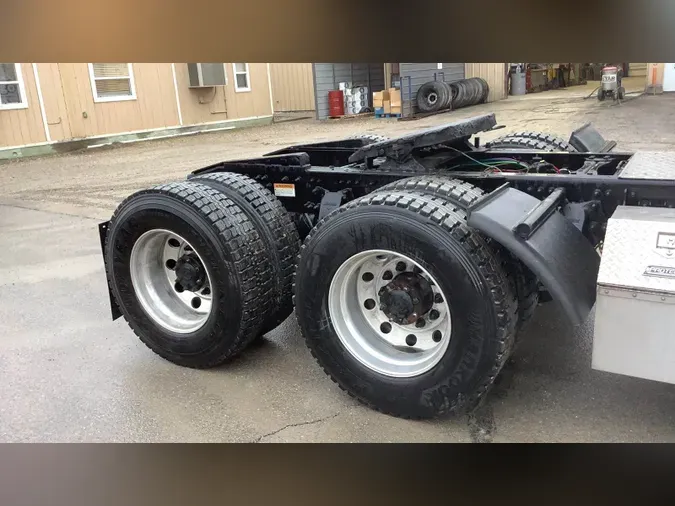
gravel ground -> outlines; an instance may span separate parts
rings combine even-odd
[[[675,149],[675,96],[641,96],[617,106],[582,98],[593,90],[591,85],[501,101],[409,122],[385,120],[294,121],[270,126],[149,142],[0,165],[0,298],[0,383],[0,441],[515,441],[675,441],[675,390],[673,386],[591,371],[590,364],[592,323],[572,330],[561,317],[555,303],[541,307],[484,409],[468,419],[409,422],[381,415],[358,405],[325,377],[305,348],[292,317],[232,366],[207,372],[181,369],[160,359],[144,347],[122,321],[111,322],[96,230],[97,220],[108,218],[120,200],[135,190],[160,182],[184,178],[189,171],[221,160],[255,156],[292,143],[333,139],[358,133],[399,134],[491,111],[506,128],[485,136],[485,140],[514,130],[541,130],[567,137],[571,130],[591,120],[606,138],[618,140],[620,149]]]

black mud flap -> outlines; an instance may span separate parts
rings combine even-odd
[[[586,319],[595,303],[597,277],[601,258],[591,244],[573,223],[564,217],[557,209],[564,195],[562,189],[558,189],[543,201],[510,187],[506,184],[476,202],[468,211],[468,225],[480,231],[503,245],[525,264],[540,280],[550,293],[561,305],[573,324],[578,325]]]
[[[111,287],[106,275],[106,281],[108,289],[109,299],[111,311],[112,319],[113,321],[117,319],[122,316],[122,314],[113,296]],[[110,221],[99,224],[99,232],[101,247],[104,263],[105,265],[105,244]]]
[[[590,123],[587,123],[575,131],[571,135],[569,142],[578,152],[603,153],[609,152],[618,144],[614,141],[607,141],[602,136]]]

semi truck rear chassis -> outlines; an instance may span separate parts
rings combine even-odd
[[[582,324],[596,306],[593,368],[675,384],[672,304],[675,291],[675,154],[647,152],[620,153],[589,124],[573,132],[568,142],[548,135],[529,132],[510,134],[482,146],[478,134],[498,128],[491,113],[394,139],[369,136],[292,146],[258,158],[223,162],[194,171],[186,180],[138,192],[122,202],[109,222],[99,225],[113,318],[123,316],[140,339],[159,355],[181,366],[204,368],[222,365],[295,312],[305,341],[319,364],[340,387],[370,407],[399,417],[426,418],[473,409],[480,404],[517,343],[519,334],[539,304],[555,299],[574,325]]]

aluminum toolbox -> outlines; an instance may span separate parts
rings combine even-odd
[[[609,221],[602,256],[598,280],[592,365],[594,369],[675,384],[675,209],[620,206]]]

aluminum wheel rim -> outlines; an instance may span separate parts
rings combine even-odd
[[[181,334],[193,333],[203,327],[210,315],[212,309],[211,280],[209,272],[199,254],[188,241],[176,233],[162,229],[154,229],[143,234],[134,244],[130,258],[130,269],[131,279],[135,294],[146,314],[156,323],[167,330]],[[205,270],[205,282],[195,291],[184,289],[177,281],[175,264],[182,255],[194,253]]]
[[[451,337],[451,316],[447,299],[434,278],[419,263],[404,255],[386,250],[369,250],[350,257],[339,267],[331,282],[328,298],[328,307],[331,321],[339,339],[352,356],[371,370],[390,377],[411,377],[420,375],[432,369],[445,356]],[[395,273],[406,272],[416,272],[431,283],[434,295],[433,310],[438,311],[438,315],[433,321],[429,317],[431,310],[421,317],[426,321],[424,327],[420,328],[416,324],[402,325],[391,321],[380,307],[378,293],[389,281],[383,278],[387,271]],[[416,342],[412,347],[406,340],[411,335],[415,336]],[[400,271],[395,268],[401,262],[405,263],[406,270]],[[382,324],[392,325],[388,333],[382,330]]]

